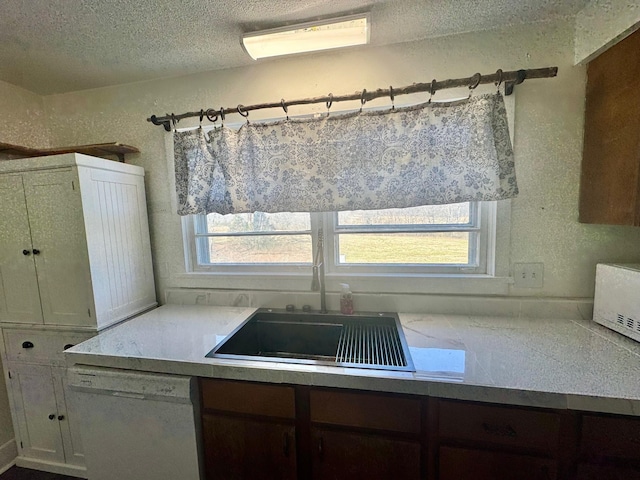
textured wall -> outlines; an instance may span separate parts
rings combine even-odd
[[[640,27],[640,0],[592,0],[576,15],[575,48],[575,63],[586,63],[606,49],[621,40]]]
[[[517,92],[516,111],[515,151],[521,194],[512,204],[510,262],[543,262],[545,266],[544,289],[510,290],[510,294],[564,297],[588,297],[593,295],[595,264],[602,261],[640,261],[640,228],[582,225],[577,222],[579,177],[582,143],[585,76],[584,67],[574,65],[574,22],[568,20],[446,37],[385,47],[295,57],[266,62],[256,62],[254,66],[46,97],[44,99],[55,144],[64,144],[118,141],[138,146],[142,153],[127,160],[146,168],[154,260],[159,291],[183,284],[174,276],[184,271],[180,220],[172,211],[169,186],[171,173],[167,165],[165,143],[168,134],[144,120],[149,115],[268,101],[379,88],[469,75],[474,72],[494,72],[497,68],[510,69],[559,66],[559,75],[555,79],[527,81]],[[290,114],[324,111],[324,105],[290,108]],[[251,119],[281,116],[281,111],[251,112]],[[396,99],[400,102],[415,103],[426,100],[427,94]],[[387,99],[378,99],[370,105],[388,105]],[[436,99],[457,93],[449,91],[437,94]]]
[[[0,142],[15,144],[24,146],[41,148],[50,146],[49,141],[49,133],[45,121],[42,97],[22,88],[0,81]]]

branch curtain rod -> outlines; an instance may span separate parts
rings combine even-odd
[[[415,83],[408,86],[397,88],[379,89],[369,92],[365,90],[351,94],[335,96],[331,93],[325,96],[285,101],[258,104],[246,106],[241,105],[231,108],[209,109],[175,115],[176,114],[166,114],[160,117],[153,115],[146,120],[156,125],[162,125],[167,132],[171,131],[172,125],[183,119],[193,117],[202,119],[206,118],[213,122],[219,117],[224,118],[226,114],[237,113],[246,117],[249,111],[272,108],[283,108],[286,114],[289,106],[322,103],[326,103],[328,108],[335,102],[355,100],[360,100],[362,105],[371,100],[382,97],[390,97],[393,103],[394,96],[423,92],[428,92],[432,95],[441,90],[468,86],[472,90],[480,84],[495,83],[498,87],[501,83],[505,82],[505,95],[510,95],[515,85],[522,83],[526,79],[549,78],[557,76],[558,67],[547,67],[543,68],[503,72],[500,68],[495,74],[482,75],[477,73],[470,77],[438,81],[434,80],[428,83]]]

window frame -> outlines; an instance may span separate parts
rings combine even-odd
[[[220,236],[249,236],[311,234],[312,258],[317,249],[318,239],[318,230],[322,226],[325,240],[324,245],[325,271],[327,275],[351,277],[366,276],[395,276],[484,275],[494,275],[496,216],[496,202],[471,202],[470,219],[468,224],[402,226],[402,227],[337,227],[338,217],[337,212],[310,212],[310,231],[280,232],[276,231],[232,234],[197,234],[197,225],[203,226],[206,221],[206,215],[194,215],[183,217],[183,228],[186,266],[188,272],[216,275],[253,275],[257,274],[292,275],[300,274],[309,275],[313,263],[269,264],[207,264],[199,262],[200,255],[209,256],[204,242],[197,240]],[[337,246],[338,234],[348,232],[354,233],[365,231],[369,233],[394,232],[441,232],[462,231],[474,233],[470,240],[470,255],[474,256],[470,264],[431,264],[427,265],[415,264],[340,264]]]

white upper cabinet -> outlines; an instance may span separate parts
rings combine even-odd
[[[142,168],[78,154],[67,154],[48,157],[0,162],[0,322],[102,328],[156,305],[144,186],[144,172]]]

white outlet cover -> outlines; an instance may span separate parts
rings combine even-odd
[[[516,263],[514,266],[514,285],[518,288],[543,288],[544,267],[544,263]]]

